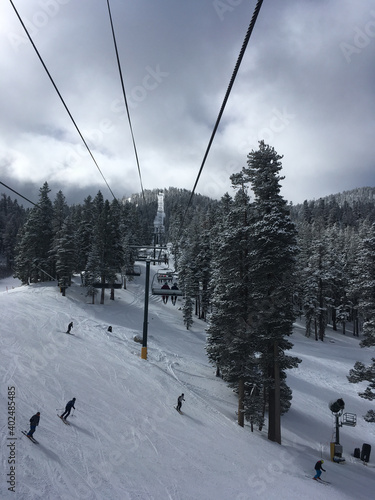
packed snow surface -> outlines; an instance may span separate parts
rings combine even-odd
[[[0,355],[1,392],[0,409],[2,467],[0,499],[87,500],[174,500],[327,499],[373,499],[375,490],[375,449],[367,466],[353,456],[354,449],[365,443],[375,446],[375,424],[366,423],[362,417],[374,404],[360,398],[356,393],[367,385],[350,385],[345,377],[358,359],[369,365],[374,349],[360,349],[358,338],[328,329],[324,343],[304,336],[304,328],[297,322],[292,338],[293,353],[303,360],[299,367],[288,372],[288,383],[293,391],[292,409],[282,419],[282,445],[267,441],[267,429],[251,432],[249,425],[238,427],[236,419],[237,397],[215,373],[205,354],[205,323],[197,318],[189,332],[183,325],[180,296],[174,307],[169,300],[165,306],[160,296],[149,296],[147,360],[141,358],[141,345],[133,340],[135,336],[142,337],[144,323],[145,269],[143,264],[142,275],[116,293],[112,302],[107,291],[104,305],[90,303],[78,276],[63,298],[55,282],[24,286],[12,279],[0,281],[1,350]],[[345,411],[357,414],[357,427],[340,426],[340,438],[346,463],[338,464],[330,461],[330,442],[334,440],[334,419],[327,405],[338,398],[345,400]],[[29,418],[39,410],[42,415],[34,436],[40,444],[34,444],[20,432],[29,429]],[[312,480],[315,461],[325,459],[323,478],[331,484],[320,484]],[[66,426],[57,416],[74,396],[77,402]],[[174,408],[181,392],[185,395],[181,416]],[[7,410],[15,403],[15,433],[11,436],[12,415]],[[71,336],[65,333],[71,320],[74,324]],[[11,399],[11,387],[15,387],[15,398]],[[151,266],[151,274],[155,273],[159,266]]]

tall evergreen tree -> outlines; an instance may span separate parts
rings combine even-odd
[[[253,329],[248,323],[252,305],[249,299],[249,289],[250,283],[248,278],[249,256],[250,243],[249,238],[250,229],[249,222],[249,198],[245,189],[238,180],[238,176],[232,176],[232,184],[239,189],[233,201],[227,194],[222,200],[222,209],[217,226],[214,230],[212,245],[212,266],[211,273],[212,312],[209,317],[207,348],[208,357],[217,367],[228,384],[238,392],[238,424],[243,426],[245,413],[252,422],[258,419],[250,409],[250,405],[246,405],[246,394],[253,395],[252,388],[256,382],[261,387],[259,380],[260,372],[256,357],[257,346]],[[259,414],[258,422],[262,418]]]
[[[299,359],[285,354],[293,345],[286,338],[291,335],[295,316],[293,305],[293,294],[295,282],[294,272],[298,250],[296,242],[296,229],[290,218],[286,203],[280,194],[280,182],[283,178],[279,174],[282,167],[281,162],[282,157],[277,154],[273,148],[260,141],[258,150],[251,152],[248,156],[247,166],[242,169],[243,182],[250,182],[255,196],[253,207],[252,234],[252,247],[249,256],[249,280],[251,284],[250,300],[253,308],[252,323],[257,333],[258,344],[261,355],[261,364],[267,392],[269,419],[268,439],[281,443],[281,427],[280,418],[282,410],[281,389],[285,375],[285,370],[297,366]]]
[[[73,224],[75,228],[74,232],[75,236],[76,260],[76,271],[79,272],[85,271],[88,260],[94,235],[95,214],[92,196],[88,196],[84,201],[82,206],[75,207],[73,211]]]
[[[60,189],[56,195],[53,205],[52,232],[53,234],[52,247],[50,251],[52,270],[53,268],[53,275],[57,274],[56,273],[56,269],[57,253],[59,246],[59,240],[61,236],[61,233],[63,226],[67,219],[69,212],[69,208],[66,202],[65,197]],[[64,290],[67,285],[65,283]]]
[[[4,200],[3,221],[3,229],[1,241],[2,252],[3,252],[6,259],[6,268],[9,269],[13,268],[15,253],[15,249],[17,242],[17,236],[24,223],[26,216],[26,212],[24,208],[18,205],[17,200],[13,201],[8,197]]]
[[[48,195],[50,191],[47,181],[40,189],[39,200],[38,205],[30,211],[26,222],[21,233],[19,241],[17,245],[15,263],[15,276],[19,278],[23,283],[42,281],[47,281],[54,278],[54,264],[50,252],[52,247],[53,233],[52,223],[53,213],[53,207]]]
[[[114,205],[112,209],[108,200],[104,201],[100,191],[94,201],[94,207],[97,219],[94,229],[94,237],[86,267],[86,272],[90,279],[89,284],[92,288],[94,282],[100,278],[101,294],[100,303],[104,305],[105,287],[108,283],[113,284],[116,280],[116,273],[121,272],[121,268],[123,264],[123,256],[119,226],[119,217],[118,208]]]
[[[67,287],[71,285],[72,275],[75,268],[75,243],[73,227],[71,216],[67,216],[61,228],[54,239],[55,245],[53,249],[56,260],[56,271],[58,278],[61,291],[64,296]]]

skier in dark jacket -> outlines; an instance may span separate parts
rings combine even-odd
[[[323,470],[325,473],[325,469],[322,466],[322,465],[324,462],[324,460],[320,460],[315,464],[315,468],[316,474],[313,479],[317,480],[321,478],[320,477]]]
[[[172,304],[175,305],[177,300],[177,295],[172,295],[171,298]],[[174,283],[171,288],[171,290],[179,290],[177,284],[178,283]]]
[[[76,398],[74,398],[66,404],[65,411],[60,417],[61,418],[66,420],[66,419],[70,414],[72,408],[76,409],[75,408],[74,403],[75,405]]]
[[[162,289],[169,290],[170,288],[167,282],[165,282],[165,284],[160,288]],[[165,304],[168,302],[168,295],[162,295],[162,299]]]
[[[38,412],[30,418],[30,429],[27,435],[27,436],[32,437],[36,429],[36,426],[38,426],[40,418],[40,412]]]
[[[178,410],[176,411],[181,411],[182,401],[185,401],[184,397],[184,393],[182,393],[178,398],[177,405],[176,409]]]
[[[68,326],[68,329],[66,333],[70,333],[71,330],[73,326],[73,322],[70,322]]]

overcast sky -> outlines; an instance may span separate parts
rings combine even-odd
[[[226,192],[233,194],[228,177],[246,165],[247,155],[263,139],[283,156],[282,196],[294,204],[363,186],[375,186],[375,0],[264,0],[261,10],[200,179],[195,192],[219,199]],[[255,0],[110,0],[111,9],[143,182],[144,189],[176,187],[192,190],[256,4]],[[106,0],[12,0],[16,7],[58,88],[115,196],[119,198],[141,190],[134,150],[124,105]],[[0,2],[0,180],[36,202],[41,185],[47,180],[54,195],[60,188],[70,202],[80,202],[101,190],[105,198],[113,198],[94,161],[89,155],[25,33],[9,0]],[[13,194],[0,185],[0,193]]]

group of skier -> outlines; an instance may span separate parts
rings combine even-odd
[[[38,412],[30,418],[30,429],[27,436],[33,439],[33,435],[37,426],[39,425],[40,416],[40,412]],[[75,405],[76,398],[74,398],[68,402],[65,407],[65,411],[59,416],[62,420],[66,421],[67,417],[69,416],[72,408],[75,409],[74,403]],[[316,475],[312,478],[315,480],[320,480],[321,473],[326,470],[323,467],[324,460],[319,460],[315,465],[315,469]],[[184,396],[184,392],[177,398],[177,403],[176,410],[181,413],[182,402],[185,401]]]
[[[33,439],[33,435],[36,429],[39,424],[40,418],[40,412],[38,412],[30,418],[30,429],[28,433],[27,432],[27,437]],[[70,414],[71,410],[75,408],[74,403],[75,405],[76,398],[74,398],[68,402],[65,407],[65,411],[59,416],[65,423],[67,418]],[[321,473],[326,470],[322,466],[325,460],[319,460],[315,465],[315,469],[316,473],[313,479],[316,480],[320,480]],[[182,402],[185,401],[184,396],[184,392],[177,398],[177,403],[176,410],[181,413]],[[73,322],[69,322],[67,333],[71,333],[70,332],[73,326]],[[163,302],[167,302],[169,296],[163,296]],[[161,288],[170,289],[166,282]],[[172,289],[179,289],[175,283],[172,287]],[[108,331],[112,331],[112,326],[108,327]],[[173,298],[176,300],[176,296],[172,297],[172,302],[174,305]]]
[[[40,417],[40,412],[38,412],[30,418],[30,429],[28,433],[27,432],[27,437],[32,438],[37,426],[39,425]],[[60,415],[58,415],[62,420],[66,422],[67,417],[69,416],[72,409],[76,409],[74,405],[76,401],[76,398],[72,398],[65,406],[65,411]],[[182,401],[185,401],[183,392],[178,398],[177,403],[177,408],[176,406],[177,411],[181,412]]]
[[[26,434],[29,438],[33,439],[33,435],[35,431],[37,426],[39,425],[40,417],[40,412],[38,412],[30,418],[30,429],[28,433]],[[75,409],[74,403],[75,405],[76,398],[74,398],[68,402],[65,407],[65,411],[60,415],[59,416],[62,420],[66,421],[67,418],[70,414],[72,408]]]

